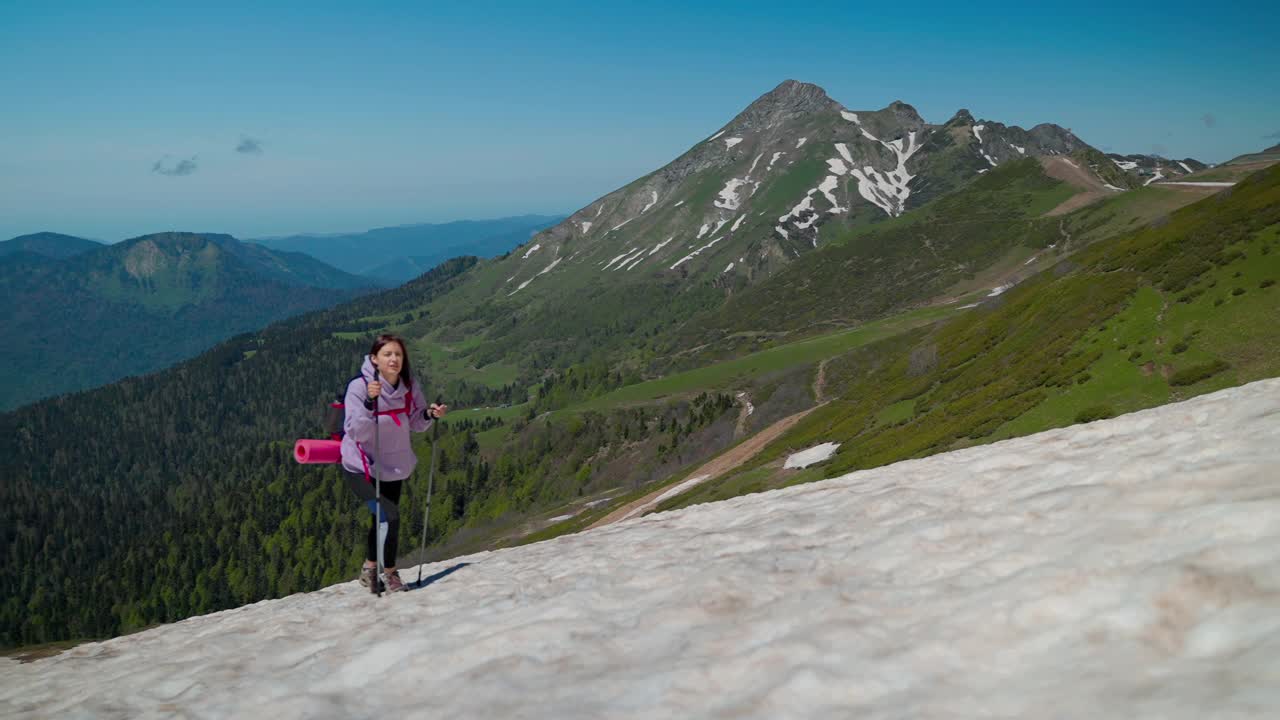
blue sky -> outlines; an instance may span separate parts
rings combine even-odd
[[[914,105],[928,121],[941,123],[963,106],[979,118],[1024,126],[1055,121],[1099,148],[1116,152],[1151,152],[1215,162],[1280,142],[1280,50],[1274,34],[1280,11],[1261,3],[1019,4],[751,3],[384,3],[372,10],[353,3],[271,4],[269,9],[227,2],[200,9],[156,3],[32,3],[0,1],[0,239],[45,229],[112,241],[163,230],[219,231],[246,237],[294,232],[336,232],[407,223],[570,211],[670,161],[787,77],[818,84],[850,109],[877,109],[899,99]]]

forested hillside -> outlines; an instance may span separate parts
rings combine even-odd
[[[241,336],[168,371],[37,404],[0,416],[0,450],[6,459],[5,482],[0,487],[0,517],[6,554],[0,576],[4,599],[0,614],[4,645],[105,636],[349,579],[357,567],[367,514],[330,466],[299,466],[291,456],[293,438],[318,437],[326,403],[357,368],[375,323],[358,318],[416,308],[454,287],[476,261],[467,258],[450,261],[403,288]],[[430,541],[435,543],[468,527],[484,527],[540,504],[577,497],[592,477],[590,466],[631,465],[637,483],[679,466],[682,440],[719,420],[733,403],[726,396],[707,396],[657,409],[589,414],[569,424],[528,426],[527,416],[509,412],[470,418],[460,411],[444,423]],[[493,389],[463,383],[437,384],[425,376],[427,387],[462,405],[506,404],[524,395],[510,386]],[[416,548],[420,537],[427,476],[419,471],[405,497],[402,548]],[[572,374],[564,384],[595,395],[621,381],[605,375]],[[636,462],[624,443],[656,434],[661,426],[662,447],[650,447],[652,458]],[[568,400],[562,393],[548,392],[545,403]],[[487,431],[491,440],[482,448],[476,439]],[[515,432],[513,443],[495,443]]]

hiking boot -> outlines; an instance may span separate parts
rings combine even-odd
[[[393,570],[385,574],[385,586],[387,592],[392,592],[407,591],[408,589],[401,580],[397,570]]]
[[[372,583],[376,575],[376,567],[362,566],[359,578],[359,581],[362,586],[368,588]]]

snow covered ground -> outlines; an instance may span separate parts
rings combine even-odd
[[[932,718],[1280,718],[1280,378],[1130,415],[855,473],[837,479],[649,516],[546,542],[432,564],[426,588],[378,600],[352,582],[173,624],[28,664],[0,660],[0,716],[80,718],[350,718],[402,713],[418,717],[553,718],[785,717]]]

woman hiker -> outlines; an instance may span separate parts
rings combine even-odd
[[[418,461],[410,442],[410,432],[426,432],[436,419],[445,415],[448,405],[426,404],[420,383],[415,382],[403,338],[384,333],[377,338],[363,364],[360,377],[353,378],[346,388],[344,431],[341,448],[343,469],[350,487],[373,511],[375,496],[374,478],[381,481],[381,509],[386,522],[384,548],[385,587],[388,592],[406,590],[395,567],[399,524],[398,502],[404,480],[409,477]],[[366,544],[366,559],[360,575],[360,584],[369,587],[377,573],[378,518],[373,514]]]

